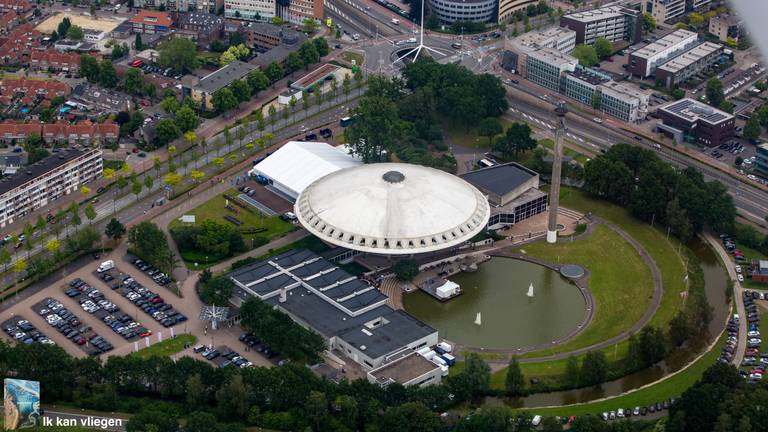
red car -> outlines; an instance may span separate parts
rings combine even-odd
[[[150,302],[154,304],[156,304],[164,302],[162,298],[158,296],[158,297],[153,298]]]
[[[139,334],[140,337],[147,337],[152,335],[152,332],[150,330],[146,330],[146,331]]]

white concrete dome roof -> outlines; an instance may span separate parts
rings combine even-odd
[[[344,169],[327,175],[310,184],[299,196],[295,205],[295,213],[303,226],[314,235],[329,243],[355,250],[374,253],[398,255],[430,252],[458,245],[472,238],[486,227],[491,212],[486,197],[472,185],[458,177],[433,168],[401,163],[377,163]]]

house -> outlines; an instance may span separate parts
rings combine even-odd
[[[133,25],[133,29],[134,33],[152,34],[165,33],[171,29],[173,22],[170,14],[163,12],[147,10],[140,10],[138,14],[131,18],[130,21]]]
[[[0,15],[0,33],[5,34],[9,33],[19,22],[19,17],[16,11],[10,10]]]
[[[56,71],[62,71],[76,73],[79,71],[80,59],[80,55],[76,53],[60,53],[54,50],[48,50],[44,51],[33,51],[30,56],[29,64],[31,69],[41,71],[51,70]]]
[[[27,12],[33,8],[30,2],[26,0],[0,0],[0,11],[4,12],[7,11],[12,10],[20,14]]]
[[[42,34],[38,31],[29,23],[25,23],[13,29],[7,35],[0,37],[0,64],[22,64],[28,62],[30,52],[40,47],[40,41]]]

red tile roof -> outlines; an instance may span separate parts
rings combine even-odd
[[[29,1],[25,0],[0,0],[0,10],[8,10],[10,9],[18,11],[27,11],[31,9],[31,5]]]
[[[45,51],[32,51],[30,58],[30,63],[35,64],[44,64],[55,68],[67,66],[67,67],[78,66],[79,68],[80,60],[80,55],[75,53],[61,53],[55,50],[50,49]]]
[[[53,80],[35,80],[22,78],[20,79],[6,79],[0,80],[0,95],[4,96],[11,97],[17,92],[21,92],[25,94],[24,99],[30,99],[27,103],[31,102],[32,96],[37,94],[41,94],[48,100],[60,95],[65,96],[71,93],[71,87],[65,83]]]
[[[10,61],[21,61],[23,56],[27,55],[34,49],[40,46],[40,38],[42,34],[38,31],[29,23],[25,23],[13,29],[6,37],[0,38],[0,58],[4,58]]]
[[[18,14],[13,10],[10,10],[0,16],[0,24],[2,25],[6,25],[12,22],[18,18]]]
[[[158,25],[167,27],[171,27],[172,21],[170,14],[164,12],[144,10],[140,10],[138,14],[131,18],[132,23],[148,25]]]

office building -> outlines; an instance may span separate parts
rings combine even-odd
[[[525,49],[534,50],[542,48],[552,48],[563,53],[570,54],[577,44],[577,37],[576,32],[570,29],[561,27],[554,27],[544,31],[533,31],[525,33],[510,41],[510,45],[517,45]]]
[[[666,105],[658,109],[657,113],[662,122],[657,126],[661,132],[671,136],[678,141],[684,140],[699,143],[709,147],[717,147],[733,138],[735,127],[735,117],[732,115],[690,98],[685,98]]]
[[[235,285],[232,301],[238,307],[249,297],[256,297],[291,317],[295,322],[325,338],[329,351],[341,353],[367,370],[376,369],[419,348],[436,345],[438,341],[437,331],[401,310],[395,310],[387,305],[388,298],[376,288],[350,274],[312,252],[305,250],[292,250],[268,259],[239,268],[228,275]],[[417,376],[429,373],[424,371]]]
[[[721,42],[728,42],[729,40],[738,41],[742,37],[743,31],[743,22],[740,17],[732,14],[723,14],[710,19],[708,30],[710,34],[716,35]]]
[[[512,162],[473,171],[460,175],[461,178],[476,187],[487,197],[491,210],[491,214],[488,224],[489,229],[498,229],[508,226],[513,225],[547,210],[547,194],[539,190],[539,174],[519,164]]]
[[[47,158],[19,170],[16,174],[0,179],[0,227],[3,227],[28,214],[47,205],[62,196],[78,191],[81,186],[99,177],[102,172],[102,151],[93,149],[83,151],[75,149],[63,149]]]
[[[609,6],[607,7],[564,15],[560,20],[560,26],[576,31],[576,44],[594,44],[598,37],[603,37],[612,42],[625,40],[632,44],[639,42],[642,38],[642,15],[636,10],[618,6]]]
[[[527,53],[526,57],[524,77],[530,81],[554,91],[561,92],[563,88],[563,79],[565,72],[575,70],[578,64],[578,60],[574,57],[551,48],[544,48]]]
[[[173,23],[172,19],[169,13],[156,11],[145,10],[141,10],[129,20],[133,25],[133,29],[134,33],[151,34],[159,34],[164,33],[170,30]]]
[[[661,24],[682,16],[686,11],[686,0],[642,0],[641,4],[643,13],[648,13],[652,15],[657,23]]]
[[[672,88],[679,85],[700,72],[721,61],[724,50],[722,45],[710,42],[705,42],[657,67],[655,74],[657,82],[668,88]]]
[[[756,146],[756,152],[755,169],[757,173],[764,177],[768,178],[768,144],[763,143]],[[768,277],[768,272],[766,272],[766,276]]]
[[[249,73],[258,67],[241,61],[236,60],[204,77],[195,86],[182,88],[182,93],[184,97],[190,96],[195,103],[203,110],[213,110],[213,93],[220,89],[228,86],[237,80],[245,78]]]
[[[498,0],[429,0],[429,9],[439,20],[443,24],[450,24],[457,21],[469,21],[486,23],[495,22],[498,11]]]
[[[276,0],[225,0],[224,5],[225,17],[237,19],[257,21],[270,21],[276,14]]]
[[[583,104],[593,106],[598,105],[601,112],[625,122],[634,122],[644,119],[648,112],[648,105],[650,96],[648,92],[640,90],[635,87],[613,82],[609,76],[596,71],[579,67],[576,71],[565,73],[565,95]]]
[[[396,383],[406,386],[412,386],[425,387],[431,385],[440,384],[443,373],[447,374],[447,369],[444,373],[442,368],[418,353],[413,351],[410,351],[403,354],[403,356],[381,366],[367,372],[367,378],[370,383],[385,387],[392,383]],[[443,368],[448,369],[444,365]]]
[[[284,5],[282,1],[277,3],[277,12],[280,17],[287,22],[300,25],[307,19],[310,19],[320,21],[323,19],[324,11],[324,4],[323,0],[292,0]]]
[[[498,5],[498,23],[505,23],[510,21],[514,13],[519,10],[524,10],[530,5],[536,5],[538,2],[538,0],[499,0]]]
[[[698,44],[698,37],[697,33],[686,30],[679,29],[644,47],[629,54],[627,71],[633,75],[639,76],[641,78],[647,78],[655,72],[656,67],[689,50]]]
[[[207,46],[213,41],[221,37],[224,24],[224,19],[219,16],[206,12],[175,12],[173,15],[176,26],[181,32],[185,32],[189,34],[191,38],[197,42],[199,46]]]

